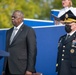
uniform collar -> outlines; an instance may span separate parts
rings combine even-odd
[[[68,33],[66,34],[72,36],[76,31],[74,31],[70,33]]]

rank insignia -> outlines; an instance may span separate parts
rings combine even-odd
[[[71,48],[70,53],[74,53],[75,51],[76,50],[72,49]]]
[[[68,18],[68,14],[65,14],[65,18],[67,19]]]

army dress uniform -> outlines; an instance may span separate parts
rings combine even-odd
[[[76,30],[73,31],[68,33],[67,31],[67,34],[64,35],[60,37],[58,45],[58,50],[57,59],[56,68],[56,72],[58,72],[58,75],[76,75]],[[67,24],[72,23],[70,22],[75,22],[76,24],[76,15],[74,14],[72,10],[67,11],[64,15],[63,13],[62,18],[64,18],[64,23]],[[68,34],[69,34],[71,36],[67,37]]]
[[[74,32],[73,35],[71,35],[68,39],[67,41],[66,38],[67,35],[62,36],[59,41],[58,52],[57,62],[56,67],[56,72],[58,72],[58,75],[76,75],[76,32]]]

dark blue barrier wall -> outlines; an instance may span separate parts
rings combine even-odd
[[[0,50],[5,50],[5,42],[6,30],[0,30]],[[1,75],[3,66],[4,59],[3,57],[0,61],[0,75]]]
[[[58,42],[59,37],[65,33],[64,28],[65,27],[54,26],[54,27],[40,28],[35,28],[36,33],[37,37],[37,43],[38,51],[37,60],[36,67],[37,71],[44,73],[42,74],[45,75],[56,75],[55,68],[57,54],[57,50]]]
[[[57,50],[58,42],[59,37],[65,33],[64,28],[63,26],[54,26],[54,25],[50,27],[43,27],[35,28],[33,27],[35,30],[37,38],[37,49],[38,53],[37,51],[37,57],[36,68],[37,72],[40,72],[44,74],[42,75],[56,75],[55,68],[57,54]],[[6,30],[0,30],[0,50],[5,50],[5,36]],[[0,62],[0,75],[1,75],[2,70],[3,66],[3,59],[1,59]]]

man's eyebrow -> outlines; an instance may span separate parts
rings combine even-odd
[[[12,16],[10,17],[14,17],[16,16]]]
[[[10,17],[17,18],[17,16],[16,16],[12,16]]]

